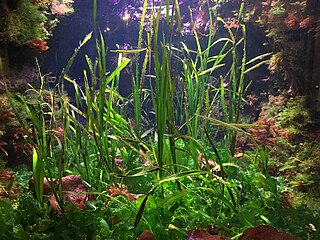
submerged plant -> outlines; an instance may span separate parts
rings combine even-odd
[[[33,5],[31,1],[18,0],[16,4],[16,9],[9,11],[1,20],[1,24],[0,37],[1,41],[6,42],[12,42],[18,45],[25,45],[30,41],[36,39],[44,39],[47,37],[43,31],[42,27],[44,21],[46,21],[46,16],[39,12],[36,6]]]
[[[19,122],[19,121],[12,110],[12,103],[21,113],[21,118],[26,120],[27,115],[24,111],[23,106],[17,101],[13,101],[10,105],[10,101],[6,95],[2,94],[0,97],[0,146],[0,159],[4,161],[5,165],[8,167],[14,167],[20,164],[30,165],[32,152],[32,147],[27,143],[23,137],[25,133]]]
[[[286,8],[285,10],[284,5],[281,1],[277,1],[276,4],[273,5],[270,11],[270,14],[273,15],[284,15],[286,12]]]
[[[40,46],[35,45],[40,43],[45,45],[44,39],[47,39],[51,34],[52,29],[55,27],[58,21],[57,17],[69,14],[73,12],[72,6],[73,2],[72,0],[65,0],[61,1],[57,0],[50,1],[50,0],[39,1],[35,0],[33,1],[19,0],[11,2],[5,0],[1,2],[3,12],[2,12],[0,19],[1,19],[0,26],[0,41],[4,43],[12,43],[19,46],[28,46],[43,51],[48,49],[48,47]]]
[[[62,72],[54,89],[48,92],[44,90],[44,77],[40,73],[41,89],[31,88],[26,96],[17,97],[25,107],[31,122],[20,119],[25,129],[32,126],[32,132],[28,131],[28,139],[34,146],[33,171],[35,193],[40,205],[45,206],[47,197],[42,195],[48,183],[53,193],[48,201],[59,205],[60,217],[48,218],[55,220],[54,231],[49,227],[44,230],[54,239],[64,235],[68,236],[122,239],[133,239],[147,229],[160,239],[181,239],[187,237],[187,230],[199,227],[204,228],[214,223],[225,237],[237,237],[248,227],[264,224],[274,225],[283,229],[288,227],[283,223],[283,217],[278,214],[282,209],[279,186],[282,181],[267,174],[269,158],[267,149],[260,147],[247,130],[251,125],[241,122],[241,110],[245,103],[243,99],[250,84],[245,78],[246,74],[268,62],[260,59],[269,56],[269,53],[247,60],[246,26],[242,22],[243,1],[236,21],[227,22],[219,17],[219,22],[227,28],[228,37],[214,40],[213,22],[211,14],[209,35],[205,46],[194,29],[195,50],[179,39],[177,48],[174,43],[174,25],[180,30],[180,12],[178,0],[153,9],[150,21],[151,30],[144,35],[144,16],[147,10],[147,0],[144,1],[138,39],[137,49],[117,49],[118,63],[113,71],[107,72],[107,46],[96,21],[97,1],[94,0],[94,31],[86,36],[76,49]],[[64,184],[65,175],[81,180],[83,193],[96,195],[96,200],[91,202],[80,202],[82,212],[65,201]],[[87,68],[83,72],[83,86],[67,75],[79,51],[88,41],[95,41],[96,58],[85,57]],[[131,61],[124,54],[134,54],[137,60],[132,76],[133,88],[132,99],[126,100],[119,94],[118,88],[122,70],[128,67]],[[256,151],[243,153],[241,161],[235,158],[235,143],[238,133],[251,140]],[[154,115],[154,128],[142,129],[143,103],[146,91],[152,102],[151,111]],[[133,102],[135,127],[128,123],[124,111],[117,102]],[[214,132],[212,125],[225,129],[222,142],[213,138]],[[70,84],[75,92],[74,102],[70,100],[64,91]],[[222,113],[219,119],[212,117],[211,113],[216,106]],[[213,72],[222,67],[227,68],[217,79]],[[36,216],[42,210],[37,206],[34,210]],[[150,79],[149,90],[144,83],[146,79]],[[69,222],[71,228],[65,229],[64,223]],[[29,236],[22,226],[20,233]],[[146,36],[146,46],[143,47],[143,36]],[[212,78],[216,80],[217,84],[211,83]],[[181,83],[182,89],[176,88]],[[232,63],[227,64],[228,57]],[[164,9],[165,17],[161,18]]]

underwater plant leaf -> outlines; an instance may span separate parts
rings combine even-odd
[[[189,55],[191,50],[188,49],[187,45],[183,42],[181,42],[181,44],[183,47],[183,48],[188,55]],[[198,52],[194,51],[192,52],[196,53]]]
[[[68,61],[66,67],[64,68],[63,69],[59,77],[59,80],[60,82],[69,71],[74,62],[79,51],[83,45],[89,41],[92,35],[92,31],[91,33],[87,34],[82,42],[81,40],[80,43],[78,47],[74,49],[74,52],[71,57]]]
[[[190,171],[180,172],[176,174],[174,174],[169,177],[162,179],[158,182],[158,184],[162,184],[166,182],[176,180],[187,177],[191,176],[200,175],[204,173],[203,171],[195,170],[188,170]]]
[[[110,52],[123,53],[128,54],[132,54],[139,53],[149,50],[146,48],[141,48],[139,49],[127,49],[129,50],[124,49],[114,50],[110,50]]]
[[[145,167],[140,167],[130,170],[124,174],[122,175],[118,175],[121,177],[131,178],[135,177],[144,176],[148,173],[150,173],[154,172],[159,171],[159,167],[154,167],[147,169],[149,170],[144,170]],[[134,171],[141,170],[139,169],[143,170],[136,173],[132,174],[129,174]]]
[[[270,56],[274,54],[273,52],[269,52],[269,53],[262,54],[255,57],[251,59],[247,62],[246,61],[246,65],[248,65],[254,62],[259,61],[260,61],[264,58]]]
[[[145,56],[142,67],[141,73],[140,84],[140,88],[139,92],[142,92],[142,88],[144,84],[145,80],[146,70],[147,72],[148,63],[148,61],[150,66],[151,62],[151,57],[150,55],[152,51],[151,48],[151,46],[149,45],[147,50]],[[152,41],[149,38],[148,42]]]
[[[231,30],[232,29],[228,28],[227,29],[229,33],[230,39],[233,45],[235,42],[235,36]],[[218,21],[222,22],[225,27],[227,24],[222,17],[218,16],[217,18],[217,22]]]
[[[175,12],[176,17],[177,21],[177,31],[179,38],[178,43],[180,42],[181,34],[181,15],[180,11],[179,2],[178,0],[174,0]],[[171,15],[174,16],[174,14]]]
[[[270,60],[266,60],[262,61],[253,66],[249,68],[244,71],[245,74],[256,69],[265,64],[269,64]]]
[[[114,70],[108,78],[108,83],[115,78],[115,76],[119,74],[128,64],[130,61],[130,59],[128,58],[123,58],[123,62]]]
[[[134,225],[134,227],[137,227],[142,217],[148,198],[153,191],[154,191],[157,186],[158,185],[154,185],[152,188],[147,194],[144,198],[140,206],[137,214],[135,218]]]
[[[252,228],[248,228],[240,237],[239,240],[253,239],[256,240],[282,240],[297,240],[297,238],[296,238],[290,234],[280,231],[279,231],[275,228],[269,225],[260,225]]]
[[[236,209],[237,205],[237,201],[235,200],[237,200],[234,193],[230,187],[226,185],[226,188],[228,192],[232,202],[234,209]]]
[[[225,64],[219,64],[217,65],[216,65],[203,71],[197,74],[199,75],[197,76],[201,76],[206,74],[209,73],[211,74],[212,72],[213,71],[221,67],[225,66]]]
[[[215,125],[225,127],[225,128],[237,131],[243,133],[244,135],[251,136],[250,133],[249,133],[242,129],[243,128],[248,128],[254,126],[254,124],[250,124],[234,123],[228,123],[221,121],[217,119],[212,118],[200,115],[199,115],[200,117],[205,119],[211,122]]]
[[[219,166],[220,164],[221,176],[224,176],[223,166],[222,161],[222,157],[221,157],[219,152],[215,146],[208,132],[206,126],[204,129],[206,136],[209,141],[210,144],[212,148],[213,149],[218,161]]]
[[[32,162],[33,174],[35,185],[35,192],[40,204],[42,204],[43,192],[44,171],[44,160],[45,162],[44,156],[46,156],[46,153],[43,152],[45,151],[41,148],[35,149],[37,148],[33,147],[33,153]],[[40,136],[37,138],[41,140],[39,142],[43,141],[42,137],[45,139],[46,136],[44,131],[42,134],[43,136]],[[45,146],[47,145],[45,143],[41,143]]]
[[[97,0],[93,0],[93,14],[94,28],[96,34],[97,28]]]
[[[186,189],[182,190],[179,192],[177,192],[173,194],[172,194],[164,199],[165,205],[168,209],[169,208],[172,206],[178,201],[182,198],[187,194],[193,190],[191,189]]]
[[[87,98],[86,97],[80,86],[77,84],[76,80],[74,80],[69,77],[65,75],[63,79],[72,84],[74,88],[75,92],[76,102],[78,105],[82,106],[82,101],[80,99],[81,95],[83,98]],[[84,72],[84,76],[86,77],[86,72]],[[70,104],[69,105],[70,107]]]
[[[222,237],[218,235],[214,235],[210,234],[208,230],[189,230],[188,233],[188,240],[232,240],[229,238]]]
[[[33,154],[32,161],[34,181],[35,186],[34,187],[35,193],[38,199],[41,201],[43,194],[43,179],[44,175],[43,168],[41,162],[41,158],[39,161],[38,154],[35,148],[33,146]]]
[[[140,236],[139,236],[137,240],[156,240],[156,237],[148,230],[144,230]]]
[[[70,175],[61,178],[61,184],[60,183],[60,179],[53,179],[50,181],[44,179],[43,184],[43,189],[45,189],[45,194],[47,195],[51,194],[49,198],[49,202],[50,202],[54,210],[59,214],[61,214],[61,202],[70,202],[80,209],[84,209],[86,201],[89,199],[95,199],[95,195],[91,193],[89,195],[85,182],[78,176],[74,175]],[[59,195],[55,193],[59,190],[59,185],[61,185],[61,190],[62,200]]]
[[[83,40],[79,42],[79,46],[80,48],[84,45],[92,38],[92,32],[93,34],[92,30],[89,34],[87,34]]]

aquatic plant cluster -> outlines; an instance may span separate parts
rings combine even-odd
[[[32,48],[35,48],[44,51],[48,49],[44,40],[51,36],[51,32],[58,22],[58,17],[72,13],[73,9],[72,8],[73,0],[65,0],[61,1],[57,0],[41,0],[25,1],[25,0],[9,1],[5,0],[0,3],[0,42],[12,43],[18,45],[28,45]]]
[[[276,146],[280,146],[278,140],[289,135],[276,125],[276,120],[293,124],[290,116],[296,114],[284,109],[275,120],[268,117],[268,109],[263,109],[256,124],[247,123],[245,109],[249,104],[253,110],[259,98],[249,93],[253,83],[249,74],[262,67],[269,66],[270,70],[276,71],[275,56],[267,51],[249,58],[248,49],[248,25],[245,21],[247,10],[246,1],[204,1],[187,4],[178,0],[151,2],[147,0],[131,3],[114,1],[119,17],[128,25],[137,24],[138,32],[135,46],[125,44],[109,51],[104,35],[108,28],[100,28],[97,19],[97,0],[93,0],[93,29],[79,43],[62,72],[53,85],[47,83],[47,75],[42,73],[38,64],[38,84],[28,88],[23,94],[15,93],[6,88],[7,99],[11,104],[10,112],[5,112],[6,120],[19,120],[19,136],[27,141],[32,158],[32,178],[24,171],[0,171],[1,188],[4,198],[0,200],[0,238],[25,239],[238,239],[315,239],[319,237],[319,210],[309,211],[306,206],[294,207],[289,200],[291,188],[277,174],[270,174],[270,164],[275,162],[268,153]],[[94,56],[85,55],[86,68],[78,70],[84,73],[80,83],[70,72],[80,50],[93,41],[97,51]],[[131,94],[125,97],[120,94],[120,82],[126,80],[129,74],[131,83]],[[50,1],[51,10],[60,13],[71,2],[67,1]],[[272,14],[283,14],[282,6],[273,1]],[[111,53],[116,56],[115,67],[108,72]],[[32,41],[34,45],[41,50],[46,45],[40,41]],[[33,5],[47,4],[47,1],[34,1]],[[70,97],[66,90],[71,88],[75,94]],[[268,98],[276,103],[282,98]],[[0,150],[5,150],[4,144],[0,141]],[[225,10],[231,6],[238,11]],[[223,29],[223,35],[216,34]]]
[[[310,91],[314,91],[315,86],[309,82],[311,77],[305,74],[313,68],[312,63],[308,57],[314,51],[313,47],[308,45],[304,39],[313,37],[320,32],[316,24],[317,8],[316,4],[311,1],[301,0],[297,1],[291,0],[286,1],[278,0],[270,1],[250,1],[249,5],[251,10],[247,16],[251,21],[255,21],[266,30],[267,36],[270,40],[273,47],[274,56],[271,60],[270,70],[273,72],[269,79],[277,83],[275,88],[287,91],[291,94],[307,95]]]

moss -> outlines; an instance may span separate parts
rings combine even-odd
[[[46,16],[45,16],[39,11],[37,7],[33,5],[30,1],[19,0],[17,3],[17,7],[9,12],[1,18],[1,22],[0,39],[3,42],[9,42],[13,43],[17,45],[25,45],[30,41],[36,39],[43,38],[47,38],[43,30],[43,25],[46,20]]]
[[[310,194],[301,192],[298,192],[295,196],[295,197],[292,202],[292,205],[295,207],[303,206],[303,205],[307,206],[308,209],[315,211],[320,211],[319,199],[315,197],[310,196]]]
[[[320,183],[320,150],[319,141],[320,137],[319,120],[310,110],[308,106],[308,102],[306,97],[298,96],[286,100],[281,97],[270,97],[270,103],[265,107],[269,118],[274,118],[276,125],[285,131],[282,137],[279,149],[274,149],[273,153],[275,160],[276,174],[284,176],[289,186],[293,188],[296,195],[293,204],[295,207],[305,205],[312,209],[316,209],[316,202],[319,202],[320,195],[319,191]]]
[[[298,134],[304,132],[304,130],[308,129],[310,125],[313,125],[313,121],[312,116],[309,109],[308,109],[306,97],[296,97],[289,99],[286,104],[286,106],[279,114],[277,120],[279,122],[280,126],[284,128],[288,128],[290,130],[289,132]]]

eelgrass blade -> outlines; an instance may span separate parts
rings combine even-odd
[[[33,171],[34,183],[34,190],[37,198],[40,204],[41,205],[42,205],[43,199],[43,191],[44,173],[44,167],[42,161],[42,159],[39,159],[38,154],[35,148],[33,148],[32,167]]]
[[[218,151],[213,142],[205,126],[204,129],[204,130],[207,138],[210,144],[210,145],[214,152],[217,158],[218,163],[220,167],[221,173],[222,178],[224,178],[224,171],[222,159],[219,152]]]
[[[74,51],[74,52],[71,57],[68,61],[67,65],[66,66],[62,71],[59,77],[59,82],[63,82],[62,81],[66,74],[68,74],[69,71],[71,67],[74,62],[77,55],[79,51],[82,47],[85,44],[90,40],[92,36],[92,32],[91,32],[85,36],[84,40],[79,43],[79,47],[77,47]],[[94,0],[95,3],[96,0]]]
[[[144,198],[140,206],[134,222],[134,227],[137,227],[141,219],[147,202],[148,198],[150,195],[151,194],[152,194],[155,189],[156,189],[157,185],[154,185],[152,188],[147,194]]]

